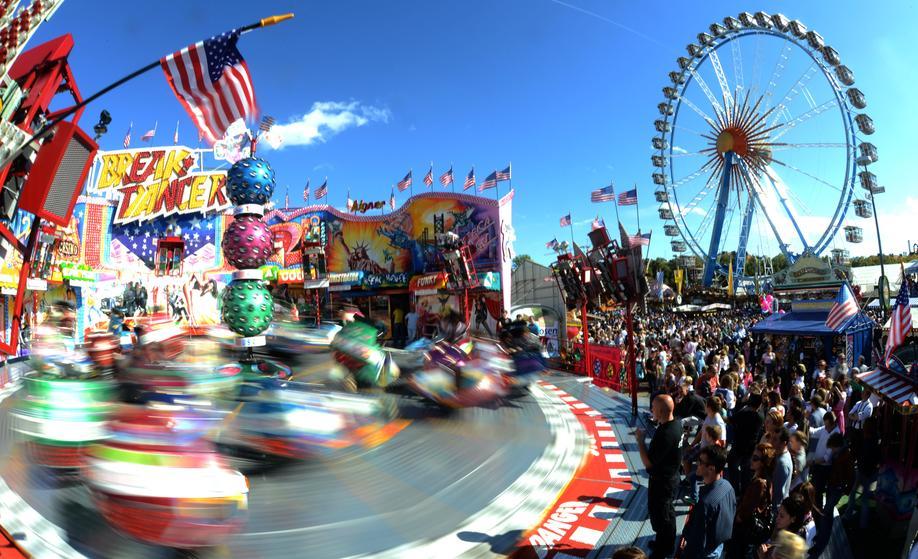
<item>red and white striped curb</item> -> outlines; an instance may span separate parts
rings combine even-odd
[[[591,445],[575,475],[543,517],[542,521],[525,535],[514,557],[520,559],[552,559],[585,558],[597,545],[606,529],[620,514],[619,509],[633,487],[625,457],[609,421],[598,411],[550,383],[539,381],[538,385],[548,394],[563,403],[572,411],[588,434]]]

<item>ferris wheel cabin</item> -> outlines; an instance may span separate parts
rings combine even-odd
[[[664,233],[666,236],[675,237],[680,235],[679,229],[676,225],[666,224],[664,227]]]
[[[861,243],[863,240],[863,231],[861,227],[855,226],[847,226],[844,228],[845,232],[845,237],[848,242],[855,243]]]
[[[658,210],[659,217],[663,220],[670,220],[674,219],[673,214],[669,207],[661,206]]]
[[[686,242],[674,240],[671,243],[671,248],[673,252],[679,253],[683,253],[687,251],[687,247],[685,243]]]
[[[859,217],[864,218],[869,218],[873,216],[872,208],[869,202],[870,201],[857,199],[853,202],[855,210],[855,214]]]

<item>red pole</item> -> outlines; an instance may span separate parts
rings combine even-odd
[[[626,364],[628,370],[627,372],[630,386],[632,405],[632,415],[636,416],[638,411],[637,394],[636,361],[636,353],[634,337],[633,320],[632,309],[634,304],[630,302],[626,304],[626,322],[628,341],[628,356]]]
[[[581,315],[584,350],[584,368],[585,374],[591,378],[593,378],[593,372],[590,357],[589,343],[588,338],[589,338],[587,316],[587,306],[586,301],[584,301],[581,310]]]

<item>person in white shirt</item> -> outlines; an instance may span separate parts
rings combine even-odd
[[[812,453],[807,462],[810,468],[811,480],[816,490],[816,503],[818,508],[822,509],[824,496],[831,467],[832,453],[828,446],[828,441],[832,434],[840,433],[834,412],[828,410],[823,417],[824,426],[812,429],[810,433],[811,441],[818,440]]]
[[[862,392],[861,396],[861,400],[854,405],[848,415],[851,427],[855,429],[862,429],[864,421],[872,415],[873,409],[873,405],[871,399],[871,391],[865,388]]]

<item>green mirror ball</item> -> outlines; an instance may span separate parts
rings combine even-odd
[[[233,280],[224,291],[222,301],[222,320],[230,330],[244,337],[258,336],[268,328],[273,318],[273,297],[262,281],[254,280]]]

